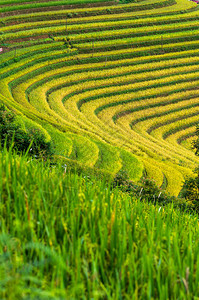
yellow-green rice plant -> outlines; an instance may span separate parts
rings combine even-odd
[[[100,7],[96,7],[76,8],[74,12],[77,13],[85,12],[89,13],[90,12],[95,13],[93,12],[98,12],[102,11],[102,13],[106,11],[106,7],[102,6],[103,7],[98,6]],[[50,10],[50,3],[48,2],[49,3],[45,3],[48,7],[49,5],[49,11],[47,12],[36,12],[32,14],[29,13],[28,16],[29,18],[42,15],[45,16],[49,16],[54,14],[52,13],[61,14],[59,13],[63,14],[63,10],[58,10],[57,12],[51,11]],[[111,9],[114,13],[114,9],[118,9],[117,10],[121,9],[132,8],[132,9],[137,6],[140,6],[140,3],[128,3],[130,4],[114,5],[111,6]],[[144,5],[153,3],[153,4],[155,3],[150,0],[148,1],[144,1]],[[22,15],[24,13],[22,12],[21,16],[20,15],[17,17],[21,18],[20,17],[22,18],[27,15]],[[70,10],[65,10],[64,13],[64,15],[67,11],[69,14]],[[16,7],[12,7],[11,10],[14,10],[15,8]],[[158,4],[161,1],[157,1]],[[42,6],[41,2],[40,4],[37,4]],[[27,5],[30,7],[31,7],[31,5]],[[162,1],[163,3],[165,2],[163,1]],[[17,5],[16,8],[17,10]],[[7,16],[7,18],[6,21],[8,18]],[[191,6],[190,4],[189,6]],[[193,5],[192,6],[193,8]],[[3,8],[2,9],[3,11]]]
[[[164,180],[166,179],[166,191],[172,195],[178,196],[182,187],[182,184],[184,180],[184,177],[181,168],[177,169],[175,165],[170,164],[166,162],[167,161],[163,162],[147,159],[148,160],[144,159],[143,162],[145,166],[147,175],[154,180],[155,180],[156,184],[160,186],[162,185]],[[189,171],[188,169],[186,174],[184,169],[183,173],[187,175],[191,173]]]
[[[20,116],[20,117],[23,121],[24,125],[26,129],[27,130],[31,130],[36,129],[40,131],[45,138],[46,143],[47,142],[51,141],[51,134],[49,134],[47,130],[42,126],[36,122],[28,118],[23,115],[24,116]]]
[[[114,147],[106,143],[102,142],[95,141],[95,142],[99,149],[99,156],[97,161],[96,162],[95,167],[100,169],[105,170],[113,174],[113,175],[117,173],[122,167],[122,160],[121,160],[119,151]]]
[[[175,116],[172,117],[174,118],[166,119],[165,121],[155,125],[154,129],[151,132],[152,135],[157,138],[166,138],[171,134],[176,131],[184,130],[184,128],[191,126],[192,126],[197,123],[198,117],[198,115],[193,114],[193,116],[191,115],[185,115],[185,118],[183,118],[175,119]]]
[[[59,57],[61,55],[65,55],[64,61],[69,60],[66,56],[68,54],[67,50],[57,50],[49,49],[49,52],[41,53],[41,54],[37,52],[34,55],[34,51],[30,51],[30,55],[29,57],[24,59],[20,59],[19,61],[6,66],[7,67],[2,68],[0,74],[6,73],[12,70],[13,72],[17,73],[19,67],[19,71],[21,66],[22,67],[25,69],[26,67],[30,67],[30,63],[31,64],[36,66],[38,63],[39,61],[39,67],[41,68],[49,65],[49,62],[50,60],[50,63],[61,63],[59,62],[63,61],[63,57],[61,60]],[[49,60],[48,62],[47,59],[46,59],[44,58],[49,57]],[[42,65],[41,60],[44,59],[44,61]],[[55,57],[57,56],[58,58]]]
[[[70,157],[73,148],[73,144],[72,140],[68,137],[68,134],[60,131],[50,125],[46,124],[44,126],[45,130],[46,129],[49,134],[51,138],[51,140],[55,149],[55,155],[63,156],[66,157]]]
[[[196,138],[195,137],[195,127],[191,128],[190,126],[188,133],[185,135],[180,134],[180,136],[177,136],[178,143],[183,147],[189,150],[193,150],[193,143]]]
[[[79,18],[67,18],[68,32],[75,30],[87,29],[92,30],[100,26],[101,22],[106,18],[100,36],[106,38],[111,34],[116,38],[123,34],[143,33],[143,30],[149,33],[152,27],[143,24],[151,23],[153,13],[154,19],[154,30],[165,30],[165,33],[149,36],[155,38],[159,44],[131,49],[131,45],[133,41],[139,44],[150,41],[149,37],[140,37],[129,39],[122,39],[115,42],[129,43],[124,54],[124,49],[108,51],[109,44],[114,47],[113,43],[95,41],[94,45],[104,46],[103,52],[95,53],[77,54],[71,51],[71,57],[66,57],[64,67],[64,59],[58,56],[68,51],[56,48],[57,42],[42,46],[26,47],[27,43],[17,43],[18,48],[24,45],[24,49],[17,49],[17,56],[15,60],[9,54],[2,54],[3,62],[9,62],[1,70],[2,78],[7,77],[0,85],[3,89],[2,94],[26,115],[48,130],[54,140],[59,154],[62,150],[59,141],[66,145],[66,150],[63,155],[70,156],[71,160],[76,159],[84,166],[100,168],[116,173],[129,164],[129,172],[133,174],[130,167],[130,152],[139,156],[138,160],[142,159],[144,163],[149,161],[147,174],[156,173],[155,177],[163,183],[167,177],[169,191],[176,195],[180,191],[174,185],[182,181],[188,165],[192,167],[196,161],[188,151],[174,144],[169,146],[168,141],[151,136],[147,132],[147,122],[138,122],[132,131],[129,124],[137,118],[151,115],[159,103],[161,107],[156,113],[162,114],[178,106],[184,110],[178,115],[183,117],[186,110],[186,103],[166,104],[172,98],[161,98],[161,94],[177,95],[197,86],[197,75],[198,59],[193,49],[197,47],[197,41],[183,41],[184,36],[196,38],[197,30],[193,31],[194,19],[187,22],[187,31],[169,34],[166,30],[175,29],[175,24],[164,24],[164,22],[177,20],[181,23],[179,27],[185,28],[185,18],[197,18],[197,12],[187,11],[197,6],[192,2],[188,2],[186,8],[183,0],[178,0],[176,4],[170,7],[148,9],[144,5],[153,3],[151,1],[111,6],[112,14],[97,16],[95,20],[92,15],[96,13],[104,14],[107,7],[92,7],[87,10],[89,18],[85,17],[86,8],[73,9]],[[38,28],[38,23],[31,22],[25,30],[21,30],[26,23],[15,26],[2,26],[3,35],[1,39],[31,35],[47,34],[51,32],[60,33],[66,30],[65,19],[61,21],[54,20],[44,23]],[[17,18],[22,22],[27,21],[28,17],[32,16],[32,21],[37,18],[54,16],[59,17],[64,15],[65,11],[53,11],[21,15]],[[97,39],[99,35],[95,32],[76,35],[71,35],[71,39]],[[113,122],[113,117],[131,108],[137,110],[130,121],[130,113],[125,121],[125,116]],[[142,24],[141,28],[107,30],[107,26],[126,26],[131,24],[135,25]],[[119,9],[132,9],[143,5],[146,11],[128,12],[119,14]],[[181,154],[183,156],[181,164],[182,170],[176,169],[174,183],[169,175],[180,161]],[[5,18],[6,22],[14,22],[18,16],[10,16]],[[121,153],[126,154],[120,157],[114,147],[121,147]],[[70,131],[79,132],[79,135],[71,135]],[[162,55],[154,55],[155,53],[172,52]],[[51,54],[53,59],[49,63],[47,59]],[[121,19],[120,24],[115,24],[117,19]],[[146,124],[146,128],[141,128],[141,123]],[[125,21],[125,17],[135,19]],[[188,50],[180,52],[185,46]],[[193,109],[189,107],[189,111],[194,113]],[[182,14],[174,15],[181,10]],[[77,47],[85,47],[83,43]],[[88,50],[92,52],[92,44]],[[42,49],[46,52],[46,56],[42,53]],[[60,48],[64,42],[59,42]],[[92,17],[93,24],[89,23]],[[166,160],[163,164],[160,159]],[[171,42],[166,44],[171,37]],[[63,39],[60,35],[57,39]]]
[[[20,5],[2,5],[2,8],[1,6],[0,11],[1,13],[13,11],[22,11],[26,9],[28,9],[41,8],[39,9],[46,8],[46,7],[50,9],[51,6],[58,6],[69,5],[71,4],[71,0],[69,1],[68,2],[59,0],[59,1],[42,2],[26,3],[20,3]],[[74,5],[85,4],[89,4],[90,1],[86,0],[81,0],[81,2],[77,0],[73,0],[72,3]],[[103,2],[103,0],[95,0],[96,4],[98,2]],[[107,0],[109,1],[111,0]]]
[[[146,109],[139,111],[133,111],[131,106],[132,113],[125,115],[121,117],[119,122],[123,127],[126,122],[126,127],[133,123],[132,129],[147,137],[148,139],[155,140],[149,136],[147,132],[147,129],[153,126],[155,126],[155,122],[159,122],[160,125],[164,120],[169,117],[172,112],[176,111],[174,115],[179,112],[180,109],[183,109],[184,113],[187,113],[186,107],[187,108],[193,107],[192,111],[195,112],[195,106],[197,109],[197,98],[188,100],[177,102],[173,104],[165,105],[161,107],[161,101],[159,106],[155,107],[155,114],[154,112],[154,108],[148,108],[146,105]],[[178,93],[173,95],[175,97],[166,97],[170,100],[175,98],[179,100],[181,96],[183,100],[183,94]],[[156,142],[164,147],[168,147],[171,149],[173,148],[170,144],[168,146],[158,138]],[[183,158],[187,157],[196,160],[196,156],[192,153],[186,154],[184,153]],[[189,92],[185,92],[184,95],[185,96],[189,95]],[[174,148],[173,150],[177,153],[178,149]],[[192,91],[193,95],[196,96],[194,91]],[[181,149],[179,153],[183,153]],[[165,116],[163,115],[165,110]],[[177,146],[175,143],[175,147]],[[135,120],[136,122],[134,125]],[[182,106],[185,105],[185,107]]]
[[[127,173],[130,180],[137,181],[140,179],[143,174],[143,165],[141,161],[132,153],[123,149],[120,149],[120,155],[122,159],[122,168],[121,170],[126,172]]]
[[[158,158],[158,153],[163,157],[172,161],[172,160],[176,159],[176,162],[182,159],[187,164],[193,167],[193,164],[196,164],[197,159],[195,158],[193,154],[178,148],[158,139],[154,138],[149,138],[151,137],[143,134],[138,133],[140,132],[135,133],[132,129],[131,131],[129,126],[129,130],[125,128],[124,134],[130,138],[128,139],[132,139],[134,146],[137,142],[140,146],[143,145],[142,150],[142,151],[147,153],[150,148],[152,150],[154,154],[154,159],[156,155],[157,160]],[[122,122],[118,128],[124,128]],[[145,140],[143,137],[145,136]],[[152,156],[152,154],[149,155]]]
[[[167,33],[160,33],[162,34],[157,36],[155,35],[150,35],[139,37],[125,38],[121,38],[105,41],[95,41],[94,45],[94,49],[98,50],[98,48],[111,48],[111,46],[115,48],[118,46],[122,45],[122,46],[126,45],[128,47],[132,47],[132,45],[134,45],[154,40],[155,40],[157,44],[157,40],[161,46],[162,39],[166,41],[167,41],[167,45],[169,43],[169,39],[177,39],[175,40],[182,38],[186,41],[186,37],[190,37],[193,36],[197,37],[198,33],[198,29],[190,31],[189,30],[181,32]],[[90,49],[90,51],[94,51],[91,49],[93,49],[92,42],[86,42],[84,43],[74,44],[74,47],[81,49]],[[60,40],[61,37],[57,37],[59,38],[55,38],[55,40]]]
[[[190,23],[196,24],[196,20],[192,21],[195,17],[197,20],[198,14],[196,10],[192,12],[181,15],[171,15],[156,17],[152,16],[147,18],[146,17],[137,19],[132,18],[132,13],[128,15],[127,12],[125,15],[121,14],[104,16],[95,16],[95,20],[93,21],[92,17],[82,18],[76,19],[76,23],[74,19],[68,19],[68,24],[67,28],[70,35],[74,31],[95,30],[99,28],[102,29],[106,29],[110,28],[114,29],[114,27],[123,27],[132,26],[137,27],[138,31],[139,27],[144,28],[141,26],[146,26],[147,23],[148,29],[153,28],[156,23],[160,24],[162,26],[166,24],[166,22],[170,22],[174,28],[176,21],[180,22],[184,22],[180,20],[187,20],[187,25],[192,24]],[[49,21],[42,22],[45,26],[49,25],[58,25],[65,24],[65,20],[53,20]],[[33,22],[28,24],[28,26],[33,27],[38,26],[39,22]],[[5,31],[8,31],[12,29],[12,26],[6,26],[2,29]],[[15,25],[16,30],[17,29],[23,28],[23,24],[18,24],[20,25]],[[96,22],[96,17],[100,20]],[[178,23],[178,25],[182,25],[180,24]],[[172,23],[173,20],[173,25]]]
[[[166,14],[170,12],[182,12],[183,9],[186,14],[188,10],[191,10],[196,7],[196,4],[192,2],[189,2],[185,5],[184,1],[180,0],[177,0],[175,5],[164,7],[153,9],[149,9],[144,11],[144,16],[148,15],[149,16],[163,13]],[[38,12],[26,14],[23,14],[17,15],[18,20],[19,19],[30,18],[41,16],[45,17],[49,17],[52,15],[64,15],[68,12],[70,12],[70,10],[65,10],[51,11],[46,12]],[[74,9],[74,12],[77,13],[88,12],[86,13],[93,12],[91,13],[96,12],[103,11],[105,7],[96,7],[98,8],[93,7],[91,8],[87,7],[85,8],[79,8]],[[132,7],[137,4],[133,3],[129,3],[131,4],[123,4],[119,6],[118,5],[114,7],[113,5],[111,8],[112,14],[106,14],[106,19],[109,18],[115,18],[114,9],[121,9],[127,7]],[[136,16],[143,16],[143,11],[134,11],[133,14]],[[132,15],[132,12],[128,13],[128,12],[121,14],[123,18],[127,17]],[[95,18],[97,20],[105,17],[104,16],[103,14],[98,16],[96,14]],[[3,18],[6,21],[12,18],[13,20],[14,16],[8,16]],[[90,17],[92,21],[93,21],[93,17]],[[88,18],[86,15],[86,19],[89,19],[89,15]],[[117,16],[120,16],[120,14],[117,14]]]
[[[86,166],[92,167],[95,166],[95,165],[99,158],[99,151],[98,144],[94,142],[89,139],[79,135],[73,135],[71,134],[67,136],[72,140],[73,144],[73,150],[72,148],[71,158],[77,160]]]
[[[76,41],[81,40],[81,41],[88,40],[101,40],[109,38],[113,39],[113,37],[118,38],[120,38],[120,34],[122,36],[129,35],[127,36],[134,35],[139,36],[140,33],[147,33],[148,36],[154,34],[154,32],[157,36],[161,35],[163,37],[168,35],[170,30],[176,30],[176,33],[179,29],[180,30],[184,31],[184,35],[186,35],[186,31],[185,29],[193,30],[197,29],[196,22],[195,20],[187,22],[182,22],[177,26],[175,23],[173,24],[153,25],[153,27],[149,26],[145,26],[137,28],[134,28],[114,29],[114,27],[109,30],[105,29],[104,31],[92,32],[84,33],[70,34],[70,38],[72,41]],[[49,30],[55,31],[61,31],[64,29],[61,27],[56,27],[56,29],[49,28]],[[171,33],[172,37],[174,33]]]
[[[0,250],[2,254],[0,268],[0,298],[16,300],[23,297],[31,299],[40,298],[57,299],[100,298],[119,299],[121,295],[125,299],[143,299],[156,298],[160,299],[193,298],[199,296],[198,283],[199,278],[198,265],[198,218],[197,214],[180,211],[180,207],[174,208],[175,204],[160,206],[147,203],[120,191],[116,189],[111,191],[110,185],[91,176],[80,176],[67,171],[67,167],[61,165],[54,167],[22,157],[3,152],[0,156],[1,162],[0,166],[1,220]]]
[[[69,24],[68,28],[70,31],[70,24],[75,24],[75,29],[81,29],[83,25],[85,28],[92,26],[104,26],[108,20],[116,20],[116,25],[118,21],[119,23],[119,18],[126,20],[120,22],[127,22],[127,19],[130,18],[129,22],[133,22],[133,24],[139,23],[140,25],[141,21],[144,24],[148,23],[152,20],[154,22],[159,21],[170,20],[174,19],[174,20],[182,18],[181,14],[173,15],[169,15],[157,17],[153,17],[157,11],[153,10],[153,16],[147,18],[143,15],[138,19],[132,19],[132,13],[126,12],[127,13],[114,14],[114,10],[112,10],[112,13],[107,15],[95,15],[95,22],[93,22],[93,16],[89,16],[78,18],[67,19],[67,24]],[[41,26],[42,22],[46,26],[47,24],[51,25],[58,24],[65,24],[65,20],[44,20],[46,21],[34,22],[29,22],[26,26]],[[39,12],[44,17],[51,14],[56,15],[64,14],[64,11],[57,11],[59,12],[53,11],[55,12]],[[28,18],[30,19],[35,17],[35,15],[40,15],[37,13],[33,14],[21,15],[16,16],[19,21],[21,17],[24,19]],[[190,16],[197,16],[197,12],[193,11],[187,13],[183,13],[183,17],[187,18]],[[18,29],[23,28],[24,24],[15,24],[14,28]],[[78,9],[73,10],[77,13],[80,12],[87,11],[87,7],[86,9]],[[15,16],[5,17],[2,19],[8,22],[11,17],[13,19]],[[1,29],[7,30],[7,28],[11,28],[14,26],[5,26]],[[176,5],[171,7],[175,12]],[[193,8],[194,3],[189,3]],[[84,25],[79,24],[80,28],[76,23],[81,23]],[[134,12],[134,14],[138,14],[141,12]],[[105,22],[102,23],[98,22],[101,20]],[[147,11],[144,12],[147,13]]]
[[[142,159],[142,160],[146,174],[149,178],[153,179],[159,187],[163,185],[164,177],[163,171],[159,165],[160,164],[156,161],[152,160],[149,158],[145,159]]]
[[[170,136],[166,139],[169,143],[169,139],[171,138],[172,142],[175,143],[173,139],[172,138],[175,134],[175,140],[178,145],[182,145],[184,147],[189,150],[193,150],[193,144],[192,142],[196,139],[196,135],[195,126],[191,127],[188,128],[184,130],[186,131],[181,132],[177,132],[171,136]]]
[[[155,57],[160,57],[163,59],[169,56],[169,57],[182,56],[184,52],[186,55],[190,50],[193,56],[196,50],[188,49],[188,47],[193,47],[195,49],[197,46],[197,41],[186,41],[186,45],[187,47],[185,47],[185,42],[180,43],[180,42],[176,43],[164,44],[163,48],[160,48],[160,45],[154,45],[136,48],[125,48],[125,52],[124,53],[124,49],[118,49],[114,50],[110,49],[108,51],[105,47],[103,52],[98,52],[82,54],[80,58],[87,57],[104,57],[104,67],[106,64],[106,56],[108,61],[109,56],[118,58],[117,57],[121,58],[128,57],[134,57],[135,61],[137,61],[137,56],[139,56],[139,59],[145,60],[149,60],[149,54],[152,60],[154,57],[154,51],[158,52],[158,56]],[[180,51],[183,50],[183,53]]]
[[[126,122],[126,132],[130,131],[129,132],[129,134],[134,130],[139,134],[144,137],[149,141],[156,144],[160,152],[161,147],[163,151],[162,154],[163,158],[166,154],[170,153],[170,159],[171,157],[175,158],[174,157],[178,160],[182,160],[187,164],[191,164],[189,165],[195,164],[198,160],[192,152],[188,152],[188,151],[180,147],[175,143],[175,145],[172,145],[172,143],[168,143],[166,139],[164,142],[160,135],[159,137],[156,136],[150,136],[143,128],[146,122],[146,128],[147,128],[149,124],[147,123],[150,121],[144,121],[140,123],[140,127],[136,128],[136,126],[131,130],[127,128],[129,124],[128,120],[125,119],[128,117],[130,117],[127,119],[131,120],[130,115],[129,115],[125,118],[125,115],[119,123],[121,127],[125,126],[124,120]]]
[[[180,193],[182,186],[183,180],[184,182],[184,177],[181,170],[177,169],[175,165],[169,165],[165,163],[160,164],[161,168],[163,171],[166,177],[167,183],[166,191],[172,195],[176,196]]]

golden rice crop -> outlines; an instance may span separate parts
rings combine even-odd
[[[193,30],[189,30],[181,32],[166,33],[162,33],[159,35],[150,35],[138,37],[120,38],[116,38],[112,40],[102,41],[94,41],[94,46],[92,42],[79,43],[77,44],[74,43],[74,47],[81,49],[93,49],[93,47],[97,50],[97,48],[108,47],[122,45],[130,45],[138,43],[142,43],[153,40],[159,41],[161,45],[162,40],[173,39],[182,38],[193,36],[197,36],[199,32],[198,28]],[[56,37],[55,40],[61,40],[59,39],[63,37]]]
[[[161,124],[163,124],[166,122],[170,122],[173,120],[174,123],[175,121],[175,119],[186,117],[190,117],[188,116],[195,113],[199,113],[199,107],[197,106],[186,108],[186,105],[184,109],[183,110],[183,106],[177,102],[176,107],[180,108],[181,106],[182,110],[181,111],[169,112],[169,108],[171,108],[171,105],[168,105],[166,113],[162,116],[158,116],[153,118],[154,119],[147,120],[143,122],[141,122],[142,124],[139,123],[134,126],[134,129],[137,130],[145,132],[149,130],[152,127],[157,127]],[[145,115],[149,116],[148,115],[148,110],[146,110]],[[187,103],[191,101],[193,99],[185,101]],[[197,103],[197,97],[195,100],[195,103]],[[151,109],[151,113],[153,111],[154,109]],[[158,113],[158,109],[154,111],[157,112]]]
[[[193,150],[193,147],[191,143],[197,137],[194,137],[196,133],[195,134],[196,129],[194,124],[193,126],[191,126],[182,130],[172,134],[168,136],[165,140],[167,143],[172,144],[175,146],[179,147],[179,141],[178,143],[179,138],[181,140],[185,135],[186,139],[184,140],[187,140],[188,150]],[[192,137],[188,138],[186,137],[190,135]],[[182,145],[183,141],[183,139],[181,143]],[[184,147],[181,148],[184,150]]]
[[[173,34],[172,32],[171,36],[167,31],[178,29],[182,29],[181,30],[185,29],[189,30],[192,28],[188,28],[192,26],[196,27],[196,22],[194,19],[193,21],[189,21],[181,22],[180,24],[176,23],[172,24],[154,25],[152,26],[154,27],[148,26],[141,26],[137,28],[132,27],[121,29],[116,29],[112,28],[112,30],[108,30],[93,32],[86,33],[70,34],[70,39],[73,41],[88,39],[92,40],[96,39],[96,40],[114,36],[116,38],[120,36],[121,35],[134,34],[139,35],[139,33],[147,33],[147,35],[153,35],[154,33],[158,36],[156,38],[160,35],[166,38],[174,35]],[[187,35],[186,31],[184,31],[184,35]],[[145,40],[143,36],[141,40]],[[60,26],[60,31],[62,30]],[[129,25],[131,24],[129,21]],[[194,31],[194,29],[191,30]],[[99,27],[102,28],[104,27]],[[161,31],[166,31],[164,32]]]
[[[114,26],[138,26],[136,29],[139,30],[139,26],[140,26],[148,24],[146,28],[150,29],[150,25],[152,30],[154,30],[156,22],[162,22],[162,25],[160,27],[164,26],[164,22],[169,21],[174,21],[173,25],[169,25],[174,27],[176,22],[180,22],[182,18],[182,15],[171,15],[156,17],[152,16],[147,18],[132,19],[132,13],[127,13],[125,14],[117,14],[117,16],[112,15],[112,14],[107,16],[103,16],[103,21],[100,21],[96,22],[96,17],[101,17],[102,19],[102,16],[96,16],[95,18],[95,22],[93,22],[93,17],[83,18],[81,18],[82,22],[81,24],[79,19],[77,19],[77,25],[74,20],[75,19],[69,19],[69,24],[70,24],[71,20],[74,24],[68,25],[67,27],[68,31],[72,33],[74,31],[81,30],[85,30],[89,29],[90,30],[99,28],[102,29],[107,27],[114,28]],[[194,21],[189,20],[188,18],[191,17],[191,18],[198,17],[198,15],[197,11],[193,11],[188,13],[183,14],[183,19],[187,17],[187,25],[192,24],[196,24],[196,20]],[[116,18],[111,21],[109,20],[114,17]],[[35,23],[31,23],[31,26],[35,25]],[[4,30],[9,30],[6,26]],[[53,21],[53,24],[56,24],[56,21]],[[58,25],[61,20],[58,20]],[[181,25],[181,22],[176,24]],[[19,24],[20,28],[23,26]],[[65,25],[65,21],[61,21],[64,22]],[[9,27],[10,29],[13,27]],[[122,20],[119,19],[122,18]],[[130,19],[127,18],[129,17]],[[49,25],[51,24],[50,22]]]
[[[158,186],[161,186],[163,183],[164,179],[164,175],[163,171],[159,165],[159,164],[156,160],[155,162],[149,158],[145,159],[142,158],[142,161],[144,165],[147,176],[155,181]]]
[[[114,43],[115,45],[119,44],[123,41],[119,40],[120,35],[127,34],[137,34],[145,32],[149,30],[151,38],[157,40],[159,39],[158,32],[164,29],[165,32],[160,32],[161,39],[167,39],[172,37],[175,38],[188,35],[189,36],[198,34],[198,29],[187,30],[182,32],[178,32],[168,33],[166,30],[175,29],[176,27],[184,29],[185,28],[189,29],[189,26],[194,25],[195,27],[195,21],[190,21],[188,22],[182,22],[179,24],[168,24],[153,26],[152,31],[150,26],[137,28],[129,28],[96,32],[75,34],[70,35],[70,40],[75,41],[87,39],[91,39],[91,40],[100,38],[101,39],[106,37],[113,36],[118,39]],[[15,32],[7,32],[5,31],[1,38],[0,35],[0,40],[8,40],[13,38],[17,38],[21,37],[39,35],[50,34],[48,33],[54,34],[65,31],[66,29],[65,25],[61,25],[63,26],[58,26],[39,28],[27,30]],[[78,47],[85,48],[101,47],[99,46],[105,45],[107,46],[112,45],[114,41],[98,41],[96,40],[93,46],[88,42],[83,44],[75,45]],[[131,43],[148,40],[150,38],[147,36],[127,38],[122,43]],[[61,36],[53,38],[58,41],[63,38]],[[156,35],[153,35],[153,32],[156,32]]]
[[[154,125],[158,127],[156,128],[154,128],[150,134],[157,138],[163,138],[164,134],[168,132],[169,133],[170,131],[172,135],[172,131],[178,129],[178,131],[183,130],[184,132],[184,128],[183,127],[190,124],[193,126],[192,122],[193,123],[197,124],[199,117],[198,115],[189,116],[187,111],[187,117],[185,111],[185,118],[180,119],[180,118],[176,120],[176,114],[173,114],[173,119],[171,115],[170,118],[165,117],[165,119],[161,122],[159,124],[158,122]],[[195,109],[191,111],[196,111],[196,113],[198,113],[198,109],[195,108]],[[172,122],[169,124],[165,124],[169,121]],[[164,122],[166,123],[164,124],[165,123],[161,123]],[[163,125],[165,126],[160,126]]]

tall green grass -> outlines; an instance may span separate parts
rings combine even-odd
[[[199,295],[199,271],[198,216],[193,215],[173,209],[172,205],[163,208],[152,205],[133,198],[116,189],[111,191],[111,185],[102,180],[69,172],[66,165],[53,166],[45,162],[37,161],[24,156],[20,157],[2,148],[0,156],[0,299],[153,299],[196,299]]]

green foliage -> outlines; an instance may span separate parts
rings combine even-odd
[[[140,198],[146,201],[153,202],[154,204],[159,203],[157,204],[165,205],[174,201],[175,201],[175,197],[170,196],[170,195],[156,185],[155,181],[148,178],[142,178],[141,183],[140,181],[140,186],[135,186],[134,191],[135,194],[140,196]]]
[[[197,212],[199,212],[199,168],[196,168],[195,170],[196,176],[194,177],[187,177],[185,181],[184,182],[181,195],[183,197],[192,205]],[[196,130],[196,134],[197,138],[192,143],[193,148],[195,151],[196,156],[199,156],[199,125],[197,125]]]
[[[72,299],[179,299],[192,299],[199,296],[198,281],[199,281],[198,260],[199,246],[197,242],[199,233],[198,224],[198,216],[181,212],[170,204],[160,207],[149,204],[117,189],[111,190],[110,185],[97,179],[70,173],[63,165],[51,166],[43,161],[30,160],[26,157],[16,155],[3,149],[3,153],[0,153],[0,192],[1,198],[0,213],[1,217],[0,228],[0,299],[5,300],[32,299],[51,300]],[[153,184],[146,181],[144,187],[153,188]]]
[[[173,203],[174,206],[179,208],[181,210],[185,210],[183,209],[190,210],[191,206],[189,202],[185,202],[183,198],[177,198],[169,194],[164,190],[158,187],[155,181],[148,178],[143,178],[137,183],[135,183],[129,179],[128,173],[126,171],[120,170],[122,171],[118,172],[114,178],[113,185],[113,187],[119,187],[123,192],[127,192],[134,197],[136,197],[147,202],[164,206]]]
[[[113,187],[117,187],[116,186],[120,187],[124,187],[129,185],[130,183],[129,176],[127,172],[128,171],[122,170],[121,170],[115,175],[113,183]]]
[[[54,154],[57,155],[61,156],[68,157],[70,156],[73,148],[73,144],[71,139],[70,138],[67,134],[68,133],[64,133],[58,130],[52,126],[48,124],[45,124],[44,127],[48,132],[50,134],[51,140],[53,144],[54,148]]]
[[[43,133],[38,129],[31,128],[26,131],[23,129],[21,127],[17,122],[15,124],[16,119],[16,115],[11,111],[7,110],[4,105],[0,105],[0,143],[2,148],[6,143],[6,147],[9,148],[13,145],[13,149],[19,153],[23,153],[29,150],[29,154],[37,158],[41,158],[46,159],[51,157],[53,153],[52,143],[46,142]]]
[[[182,191],[182,197],[184,197],[192,206],[193,204],[194,209],[198,212],[199,212],[199,174],[194,178],[187,178],[184,183]]]
[[[197,125],[196,128],[196,133],[197,139],[193,141],[193,149],[195,149],[195,153],[198,157],[199,155],[199,125]]]
[[[143,165],[139,159],[133,155],[133,153],[127,151],[122,149],[120,149],[120,155],[122,159],[122,166],[123,166],[121,171],[125,171],[128,175],[129,179],[136,182],[137,181],[142,177],[143,173]]]

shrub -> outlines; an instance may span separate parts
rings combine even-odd
[[[186,178],[185,182],[184,182],[182,191],[181,196],[185,198],[188,203],[190,203],[190,206],[191,204],[198,213],[199,209],[199,171],[197,168],[197,176],[194,178]]]
[[[199,209],[199,167],[195,169],[195,171],[196,175],[194,179],[193,177],[189,178],[187,177],[183,185],[182,192],[182,197],[184,197],[194,208],[198,213]],[[192,144],[193,148],[195,151],[196,156],[199,156],[199,125],[197,125],[196,130],[196,134],[197,138]]]
[[[45,159],[52,157],[54,152],[53,147],[51,143],[45,141],[45,137],[39,129],[32,129],[25,131],[20,126],[15,123],[16,119],[16,115],[12,112],[7,110],[4,105],[0,105],[0,144],[2,148],[5,143],[7,148],[10,148],[13,143],[13,148],[17,153],[21,153],[26,152],[29,148],[29,154],[37,158],[41,158]]]
[[[128,192],[132,197],[133,198],[135,197],[140,199],[141,200],[164,206],[170,203],[173,203],[173,205],[181,210],[192,210],[192,207],[189,202],[186,202],[185,199],[172,196],[168,193],[156,185],[155,181],[148,178],[142,178],[138,184],[131,181],[128,177],[127,173],[125,171],[121,171],[116,174],[116,175],[113,182],[113,188],[117,186],[118,187],[124,192]],[[199,178],[198,181],[199,183]]]
[[[121,187],[121,186],[125,188],[126,187],[128,186],[130,182],[129,177],[126,171],[122,170],[121,170],[115,175],[114,179],[113,184],[114,187],[118,186]]]

